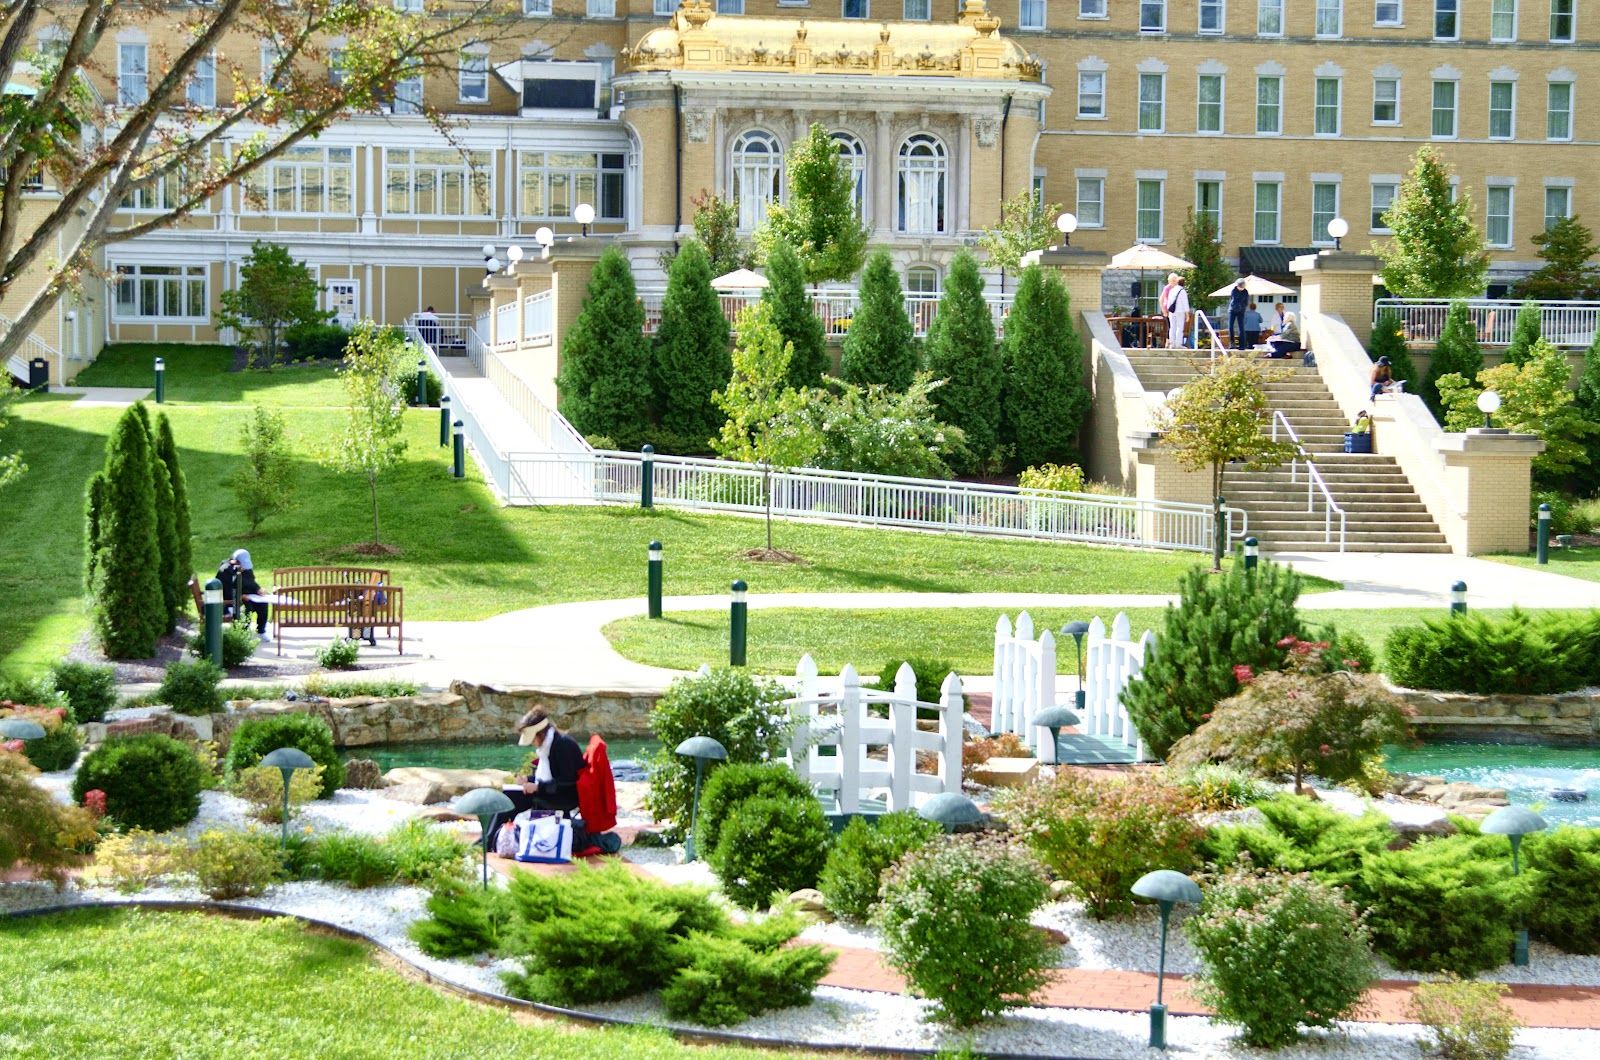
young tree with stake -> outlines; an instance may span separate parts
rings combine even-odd
[[[395,380],[403,364],[414,362],[418,354],[397,329],[366,323],[359,324],[351,339],[339,374],[348,398],[345,423],[327,459],[336,471],[364,476],[369,489],[374,534],[371,543],[360,550],[373,554],[382,554],[377,485],[380,474],[397,466],[408,445],[402,436],[408,397]]]

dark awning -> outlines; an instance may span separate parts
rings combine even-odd
[[[1289,265],[1295,258],[1317,253],[1317,248],[1308,247],[1302,248],[1274,246],[1245,246],[1240,248],[1240,274],[1245,275],[1256,275],[1273,278],[1293,278]]]

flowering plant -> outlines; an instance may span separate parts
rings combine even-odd
[[[85,792],[83,798],[83,805],[96,820],[105,815],[107,806],[107,797],[105,791],[98,789],[92,789]]]

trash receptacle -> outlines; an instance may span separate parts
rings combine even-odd
[[[44,390],[48,387],[49,371],[48,361],[42,358],[33,358],[29,363],[28,389],[33,390]]]
[[[1350,432],[1344,434],[1344,452],[1348,454],[1372,454],[1372,436],[1370,432]]]

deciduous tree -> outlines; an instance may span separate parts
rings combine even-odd
[[[1060,277],[1035,265],[1023,270],[1001,346],[1003,381],[1001,405],[1001,443],[1011,449],[1014,464],[1024,467],[1048,463],[1069,463],[1077,458],[1077,432],[1089,405],[1089,394],[1082,381],[1082,348],[1073,324],[1069,296]]]
[[[800,260],[806,281],[814,284],[851,278],[861,268],[869,232],[857,213],[854,176],[840,155],[840,146],[821,123],[812,123],[806,136],[790,146],[787,163],[787,194],[784,201],[769,204],[766,220],[757,235],[758,246],[767,253],[775,240],[788,242]]]
[[[348,399],[344,424],[328,456],[328,462],[338,472],[363,476],[368,486],[373,525],[373,538],[367,550],[375,554],[382,552],[377,485],[380,475],[398,465],[407,446],[403,433],[407,397],[397,380],[403,365],[416,361],[418,354],[398,329],[362,322],[352,334],[339,375]]]
[[[603,436],[630,449],[644,443],[650,428],[652,352],[643,331],[644,312],[637,298],[633,275],[625,254],[614,245],[605,249],[594,269],[581,310],[562,342],[561,365],[557,380],[559,410],[580,434],[591,437]]]
[[[1055,222],[1063,210],[1060,203],[1041,204],[1032,190],[1024,190],[1001,202],[1001,220],[996,226],[983,230],[978,239],[978,244],[987,254],[987,264],[1002,271],[1002,291],[1005,287],[1005,273],[1017,271],[1024,256],[1031,252],[1053,246],[1059,237]]]
[[[1522,279],[1512,290],[1515,297],[1539,300],[1591,299],[1600,293],[1600,270],[1593,263],[1600,249],[1590,229],[1573,216],[1561,219],[1532,238],[1544,263],[1540,268]]]
[[[1382,284],[1396,297],[1418,299],[1463,298],[1482,294],[1490,261],[1483,237],[1472,219],[1470,198],[1464,188],[1452,199],[1449,170],[1433,147],[1424,145],[1417,153],[1413,170],[1403,182],[1395,202],[1384,215],[1385,224],[1393,231],[1393,238],[1377,248],[1383,263]]]
[[[248,526],[248,536],[254,536],[266,518],[287,510],[292,504],[295,487],[293,455],[287,440],[284,419],[281,414],[261,406],[254,406],[250,415],[241,421],[239,434],[244,461],[225,481],[238,502]]]
[[[992,313],[983,295],[984,284],[972,255],[962,251],[953,258],[926,344],[927,368],[934,378],[946,380],[946,384],[933,392],[932,399],[941,419],[964,431],[969,454],[965,465],[957,471],[973,471],[992,464],[998,454],[1002,373]]]
[[[253,243],[250,255],[241,265],[239,286],[222,291],[216,321],[218,327],[232,328],[251,351],[251,362],[261,367],[272,367],[278,363],[285,332],[292,327],[319,324],[332,318],[332,313],[318,309],[321,288],[305,263],[293,260],[285,246],[259,241]]]
[[[0,452],[0,489],[14,481],[26,471],[26,466],[18,452],[7,453]],[[4,431],[9,419],[9,413],[19,393],[7,384],[0,387],[0,434]]]
[[[1600,430],[1600,424],[1587,419],[1569,386],[1570,370],[1564,353],[1541,338],[1532,345],[1528,358],[1522,365],[1506,363],[1477,372],[1476,385],[1463,375],[1450,372],[1437,381],[1441,402],[1446,411],[1445,428],[1458,432],[1482,425],[1483,415],[1476,406],[1477,397],[1485,390],[1495,390],[1502,402],[1494,422],[1515,432],[1539,435],[1545,442],[1545,450],[1532,458],[1535,479],[1545,485],[1559,485],[1564,477],[1590,462],[1585,440]]]
[[[673,260],[652,350],[654,401],[660,427],[676,446],[702,452],[723,421],[713,402],[713,394],[726,385],[732,370],[729,349],[729,327],[717,292],[711,286],[712,275],[705,249],[696,242],[689,242]]]
[[[917,368],[913,327],[906,313],[900,278],[887,251],[880,249],[870,256],[863,271],[859,291],[859,303],[843,342],[841,368],[844,380],[860,386],[883,385],[902,392],[909,386]]]

